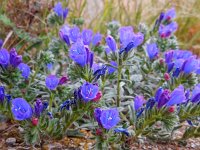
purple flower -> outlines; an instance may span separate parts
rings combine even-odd
[[[118,128],[114,129],[115,133],[122,133],[126,135],[127,136],[129,136],[129,133],[127,129],[123,128],[119,127],[121,128]]]
[[[68,14],[68,8],[64,8],[63,10],[61,2],[58,2],[53,9],[54,11],[57,15],[57,16],[61,17],[65,20]]]
[[[176,22],[171,22],[171,23],[165,26],[166,25],[160,25],[159,30],[159,34],[161,38],[166,38],[170,37],[172,33],[173,33],[177,30],[178,26]]]
[[[144,35],[141,33],[136,33],[138,34],[133,34],[133,36],[132,41],[123,49],[122,47],[120,50],[120,55],[124,50],[127,54],[131,49],[135,48],[141,44],[142,44],[142,43],[144,39]]]
[[[108,74],[111,74],[115,72],[116,70],[116,68],[112,67],[113,65],[114,66],[117,67],[117,63],[115,61],[111,61],[110,63],[112,66],[108,66],[107,69],[108,67]]]
[[[155,98],[156,102],[158,102],[164,90],[161,86],[160,88],[158,88],[155,94]]]
[[[181,85],[179,86],[175,89],[174,90],[171,94],[170,100],[168,101],[166,105],[169,106],[170,106],[183,103],[186,102],[185,92],[184,91],[184,87]]]
[[[146,101],[145,101],[144,97],[139,95],[140,96],[136,96],[134,99],[134,108],[136,111],[140,109]]]
[[[1,49],[0,52],[0,64],[4,66],[8,65],[9,63],[10,57],[9,52],[5,49]]]
[[[147,50],[147,54],[150,60],[152,60],[158,56],[159,50],[156,43],[151,43],[153,44],[148,44],[146,50]]]
[[[4,40],[0,39],[0,50],[3,45],[3,41]]]
[[[174,56],[173,54],[174,59],[186,59],[193,55],[191,51],[185,50],[174,50]]]
[[[21,63],[20,63],[18,67],[18,68],[21,72],[22,76],[26,79],[28,79],[29,75],[30,75],[30,71],[31,71],[29,66],[27,64]]]
[[[127,46],[132,40],[134,35],[133,30],[134,29],[130,26],[123,26],[125,27],[121,27],[119,30],[119,36],[122,49],[123,48],[127,47]]]
[[[46,87],[51,90],[57,89],[55,88],[57,87],[59,83],[59,79],[54,75],[48,75],[50,76],[46,77],[45,84],[46,82]]]
[[[16,98],[14,99],[13,99],[11,103],[12,103],[12,108],[11,108],[13,115],[15,119],[20,121],[28,119],[32,117],[32,109],[30,105],[27,101],[22,98]]]
[[[158,102],[158,105],[157,106],[159,109],[163,107],[170,99],[170,90],[166,89],[164,90],[163,91],[160,96],[157,102]]]
[[[80,30],[77,26],[73,26],[75,27],[70,28],[69,33],[69,37],[71,41],[75,43],[79,37],[80,35]]]
[[[93,36],[92,45],[95,46],[99,45],[99,43],[100,43],[102,39],[102,35],[99,33],[97,33]]]
[[[15,69],[21,62],[22,64],[22,56],[17,54],[16,49],[14,48],[10,50],[10,63]]]
[[[176,59],[174,62],[173,68],[175,69],[173,73],[174,78],[175,77],[178,77],[180,73],[182,70],[182,68],[184,61],[183,59]]]
[[[3,102],[5,98],[5,88],[2,86],[0,86],[0,103],[4,103]]]
[[[81,95],[83,99],[84,102],[86,102],[90,101],[95,98],[99,90],[98,86],[96,85],[90,84],[92,83],[85,82],[81,87]]]
[[[186,60],[183,65],[183,68],[182,69],[185,74],[189,74],[196,71],[198,68],[198,60],[193,56],[192,56]]]
[[[91,52],[88,46],[85,46],[86,52],[87,53],[86,58],[86,64],[89,64],[90,68],[92,68],[94,56],[93,52]]]
[[[48,63],[46,66],[49,71],[51,71],[53,68],[53,63]]]
[[[114,127],[119,123],[120,119],[118,110],[116,108],[104,109],[96,108],[94,114],[95,114],[95,118],[99,124],[99,125],[108,130]]]
[[[172,8],[167,11],[165,13],[163,20],[169,22],[176,17],[176,13],[174,8]]]
[[[93,33],[92,30],[88,29],[84,29],[82,32],[82,37],[84,45],[89,45],[92,40]]]
[[[106,42],[109,48],[114,52],[116,51],[117,47],[115,39],[110,35],[106,37]]]
[[[86,65],[87,61],[87,53],[84,45],[82,41],[80,40],[77,41],[77,42],[72,45],[69,51],[69,55],[71,59],[81,66],[84,67]]]
[[[93,63],[92,67],[93,73],[102,68],[102,63]]]
[[[37,99],[34,105],[34,115],[35,113],[36,117],[40,117],[41,114],[44,109],[43,103],[42,103],[41,99]]]
[[[68,80],[68,77],[66,76],[62,76],[64,77],[61,77],[58,84],[61,85],[65,84]]]
[[[109,52],[110,54],[112,50],[107,46],[106,45],[105,50],[105,51],[108,56]]]
[[[168,51],[164,53],[165,58],[165,62],[168,63],[172,62],[173,58],[174,51],[172,50]]]
[[[200,84],[196,85],[192,92],[192,94],[191,101],[197,103],[195,102],[199,102],[200,100]]]
[[[70,42],[69,37],[70,28],[66,25],[65,25],[63,26],[62,26],[59,32],[59,35],[62,40],[69,46],[70,46]]]

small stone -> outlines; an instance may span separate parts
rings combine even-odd
[[[191,143],[191,147],[194,148],[196,148],[196,145],[193,143]]]
[[[84,146],[86,144],[84,143],[79,143],[80,146]]]
[[[62,150],[62,145],[59,143],[54,143],[50,144],[44,145],[43,149],[46,150]]]
[[[21,127],[18,127],[18,129],[22,134],[24,131],[25,130]]]
[[[16,142],[16,138],[7,138],[6,140],[6,144],[10,145],[14,145]]]

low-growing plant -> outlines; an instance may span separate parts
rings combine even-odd
[[[192,52],[185,50],[180,50],[178,42],[174,33],[177,29],[178,25],[174,20],[176,16],[175,8],[172,8],[160,14],[153,26],[148,27],[144,24],[140,24],[135,30],[132,26],[120,26],[120,22],[114,21],[108,23],[108,34],[104,36],[98,32],[94,34],[91,29],[80,29],[83,23],[82,18],[77,19],[72,25],[64,23],[68,13],[68,9],[63,7],[59,1],[55,6],[47,18],[47,22],[56,33],[51,35],[52,39],[40,50],[32,57],[30,52],[26,52],[22,58],[13,47],[9,52],[1,41],[0,60],[0,79],[1,83],[0,92],[0,103],[1,113],[14,121],[18,121],[24,129],[24,139],[27,144],[40,144],[44,138],[59,139],[65,136],[81,136],[80,129],[85,128],[91,131],[93,137],[96,141],[94,146],[97,149],[107,149],[112,148],[117,149],[129,147],[125,142],[129,139],[137,140],[142,137],[146,137],[152,140],[160,141],[171,140],[185,140],[192,137],[199,137],[200,133],[199,121],[200,111],[199,107],[200,95],[199,74],[200,68],[199,59]],[[183,137],[176,139],[173,134],[177,130],[182,127],[185,122],[189,123],[184,132]]]

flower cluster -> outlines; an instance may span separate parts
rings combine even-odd
[[[26,79],[29,77],[30,73],[30,67],[26,64],[22,63],[22,56],[17,54],[16,49],[14,48],[10,50],[10,51],[9,53],[6,49],[2,48],[1,50],[0,48],[0,65],[5,68],[9,69],[10,67],[14,68],[18,68],[21,72],[23,77]]]

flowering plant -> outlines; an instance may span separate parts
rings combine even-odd
[[[200,71],[200,61],[198,57],[188,50],[180,50],[177,39],[174,34],[178,27],[177,23],[174,21],[176,16],[175,9],[173,8],[161,13],[153,25],[148,28],[145,24],[140,24],[138,28],[130,26],[121,26],[118,22],[114,21],[108,24],[108,33],[104,35],[99,32],[95,33],[90,29],[82,29],[81,22],[74,22],[74,24],[66,23],[66,20],[69,10],[59,2],[55,6],[47,19],[52,28],[56,28],[56,33],[52,31],[47,40],[47,44],[42,45],[43,51],[38,51],[33,57],[30,52],[24,53],[23,58],[14,48],[9,51],[0,44],[0,79],[1,83],[0,90],[0,113],[6,115],[10,118],[20,122],[22,127],[26,129],[24,134],[26,142],[33,144],[40,143],[43,138],[60,138],[67,135],[71,135],[81,128],[87,128],[92,132],[96,140],[96,145],[97,149],[106,149],[120,147],[127,147],[126,142],[130,138],[137,140],[139,137],[144,136],[153,140],[171,140],[173,136],[174,131],[181,127],[183,122],[188,122],[188,127],[184,133],[182,138],[175,140],[185,140],[191,137],[199,137],[200,133],[199,116],[200,118],[200,85],[198,84]]]

